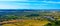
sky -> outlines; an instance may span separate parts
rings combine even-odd
[[[60,0],[0,0],[0,9],[60,9]]]

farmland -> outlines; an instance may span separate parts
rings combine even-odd
[[[4,12],[0,12],[0,22],[4,22],[9,21],[12,23],[7,23],[1,25],[3,26],[60,26],[59,24],[60,20],[60,10],[11,10],[7,11],[9,10],[3,10],[5,11],[1,10],[2,11]]]

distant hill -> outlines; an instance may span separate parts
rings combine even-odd
[[[0,15],[23,15],[35,13],[46,12],[55,11],[60,12],[60,9],[0,9]]]

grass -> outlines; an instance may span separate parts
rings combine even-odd
[[[44,20],[43,21],[37,20],[24,20],[14,23],[7,24],[3,24],[3,26],[43,26],[49,22]]]

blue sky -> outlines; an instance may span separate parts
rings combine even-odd
[[[0,0],[0,9],[60,9],[60,0]]]

